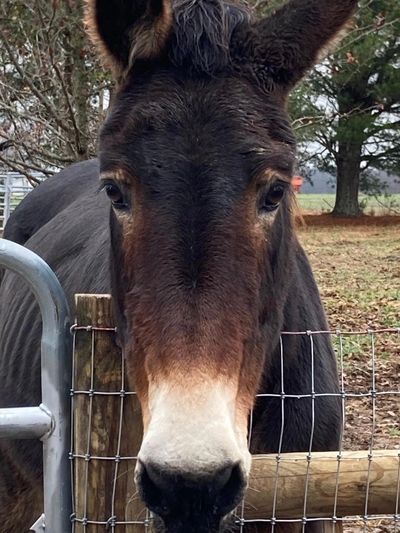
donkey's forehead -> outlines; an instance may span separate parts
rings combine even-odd
[[[224,116],[231,119],[240,120],[241,124],[253,127],[253,123],[266,125],[270,123],[271,119],[278,117],[281,122],[287,122],[286,109],[286,100],[278,93],[266,92],[259,87],[257,83],[252,83],[248,80],[227,70],[215,76],[201,75],[193,76],[188,72],[169,66],[156,66],[145,73],[138,74],[134,70],[117,95],[114,107],[116,113],[123,113],[129,111],[130,117],[137,121],[144,118],[151,119],[160,123],[171,117],[172,111],[178,120],[184,116],[195,119],[201,123],[208,121],[211,115],[217,112],[217,118]]]
[[[112,110],[101,135],[101,150],[102,170],[111,170],[114,165],[133,167],[142,160],[145,167],[150,168],[159,160],[179,161],[180,157],[205,164],[224,166],[242,164],[247,166],[251,175],[266,168],[274,168],[290,175],[294,161],[295,141],[283,103],[277,99],[263,94],[246,81],[231,76],[205,79],[191,79],[167,70],[156,73],[142,79],[135,79],[126,85],[117,96]]]

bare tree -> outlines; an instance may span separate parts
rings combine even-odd
[[[103,119],[109,100],[110,80],[98,64],[85,35],[83,25],[83,0],[2,0],[0,7],[0,147],[0,166],[21,172],[29,177],[34,170],[50,174],[56,169],[78,160],[83,160],[94,156],[96,151],[96,141],[99,124]]]

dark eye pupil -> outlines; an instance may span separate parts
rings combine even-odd
[[[259,210],[262,212],[269,212],[273,211],[278,208],[279,204],[283,197],[285,190],[283,186],[279,184],[273,186],[264,192],[261,197],[259,205]]]
[[[122,193],[121,192],[117,185],[113,184],[108,184],[105,186],[105,190],[108,197],[114,204],[119,204],[123,203]]]
[[[270,203],[275,204],[279,203],[282,199],[284,192],[284,190],[282,186],[278,185],[279,186],[274,186],[269,192],[267,196],[267,199]]]

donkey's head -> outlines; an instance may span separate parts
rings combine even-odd
[[[243,496],[250,464],[247,437],[248,418],[263,371],[268,371],[268,360],[278,340],[289,283],[294,239],[290,209],[291,183],[296,147],[285,107],[288,92],[316,60],[322,48],[332,41],[348,20],[357,0],[293,0],[269,18],[253,23],[243,8],[218,0],[134,0],[89,0],[88,21],[91,33],[120,83],[100,138],[101,178],[111,203],[112,269],[119,328],[130,375],[138,393],[143,413],[144,433],[136,474],[139,489],[147,505],[162,518],[168,531],[217,531],[222,518],[234,508]]]

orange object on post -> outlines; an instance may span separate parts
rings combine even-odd
[[[293,188],[296,193],[299,193],[304,182],[304,179],[300,176],[293,176],[292,183]]]

